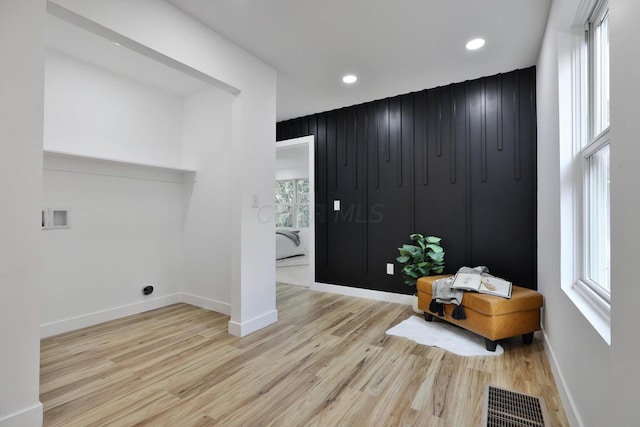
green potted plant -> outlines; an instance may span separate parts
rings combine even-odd
[[[399,255],[395,260],[404,265],[402,272],[404,283],[410,286],[415,286],[418,278],[434,274],[441,274],[444,270],[444,259],[445,253],[440,244],[441,238],[433,236],[425,236],[419,233],[410,234],[410,238],[413,244],[405,244],[399,248]],[[414,311],[420,313],[421,311],[417,309],[417,295],[414,294]]]

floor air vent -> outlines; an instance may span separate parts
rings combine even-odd
[[[537,397],[519,393],[489,385],[485,388],[485,397],[484,401],[482,426],[491,427],[540,427],[549,426],[545,407],[543,399]]]

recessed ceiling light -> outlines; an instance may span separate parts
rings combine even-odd
[[[344,83],[348,84],[352,84],[356,82],[357,81],[357,77],[354,75],[345,75],[342,80],[343,80]]]
[[[481,38],[477,38],[471,40],[467,42],[466,47],[469,50],[475,50],[480,48],[484,46],[485,42],[485,40]]]

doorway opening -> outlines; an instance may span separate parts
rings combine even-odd
[[[282,141],[276,143],[276,263],[276,282],[287,284],[310,287],[315,281],[315,139],[313,135]]]

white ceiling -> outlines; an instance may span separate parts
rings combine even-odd
[[[221,0],[167,0],[274,67],[278,73],[277,102],[277,119],[282,120],[373,100],[535,65],[551,0]],[[488,43],[481,50],[471,52],[464,48],[465,42],[474,37],[484,37]],[[360,79],[353,85],[347,86],[340,80],[345,73],[355,73]]]
[[[550,0],[305,0],[167,0],[274,67],[278,73],[277,102],[277,120],[283,120],[433,87],[527,67],[536,63]],[[54,16],[47,15],[47,47],[150,85],[184,96],[199,91],[209,83],[180,71]],[[486,46],[478,51],[468,52],[463,46],[469,39],[480,36],[487,40]],[[340,78],[347,73],[354,73],[360,78],[353,86],[345,85]]]

